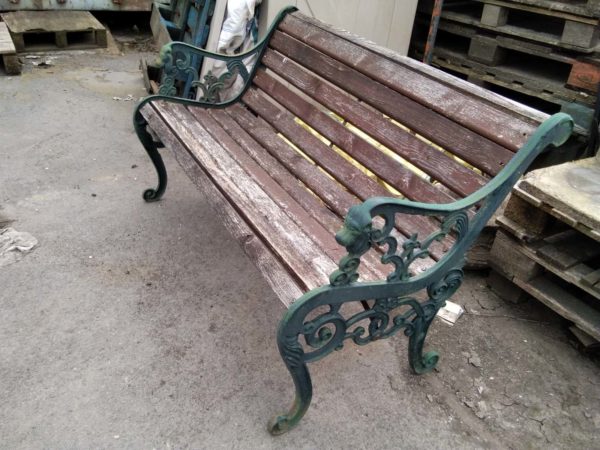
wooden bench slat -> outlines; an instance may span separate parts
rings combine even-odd
[[[241,132],[248,135],[267,150],[270,156],[288,170],[294,179],[298,178],[302,184],[307,186],[318,198],[318,202],[324,202],[338,218],[340,224],[342,223],[346,214],[351,207],[361,202],[360,198],[354,196],[344,189],[338,183],[296,152],[283,141],[272,127],[260,117],[256,117],[249,111],[241,105],[234,105],[222,111],[214,110],[212,115],[225,114],[232,118]],[[431,258],[423,258],[414,262],[413,266],[416,271],[422,271],[435,264],[435,260]],[[378,267],[379,263],[374,254],[368,254],[363,257],[371,259],[373,267]],[[406,236],[399,233],[392,233],[400,244],[406,240]],[[437,252],[434,251],[434,256],[439,258],[443,252],[443,246],[436,244]],[[321,222],[323,216],[317,214],[315,218]],[[265,160],[262,154],[258,153],[261,163]],[[445,244],[450,245],[455,241],[450,238]],[[264,167],[271,172],[273,167]],[[333,228],[338,231],[337,224]]]
[[[470,131],[456,123],[383,85],[330,57],[318,52],[290,36],[277,32],[271,41],[271,47],[305,67],[310,67],[312,71],[330,82],[342,87],[346,91],[459,157],[476,166],[485,165],[492,171],[491,154],[501,167],[512,157],[512,152]],[[486,183],[483,177],[478,178],[472,171],[448,157],[443,169],[439,169],[439,164],[431,164],[431,157],[444,164],[443,154],[430,146],[424,146],[423,150],[427,152],[427,156],[420,154],[420,158],[427,160],[431,166],[425,171],[431,175],[432,171],[444,177],[439,180],[461,195],[468,195]],[[373,127],[366,127],[364,131],[370,131]]]
[[[375,181],[371,179],[315,136],[301,126],[294,120],[295,116],[286,110],[277,107],[263,92],[252,86],[243,97],[244,103],[252,110],[264,119],[287,138],[303,152],[351,192],[362,199],[377,196],[391,196],[392,194]]]
[[[206,110],[191,107],[190,111],[198,121],[212,136],[215,140],[221,144],[223,150],[256,181],[259,186],[267,193],[294,222],[300,225],[315,242],[320,249],[334,261],[338,261],[346,254],[346,250],[335,241],[334,233],[341,227],[341,223],[333,233],[327,230],[317,221],[273,178],[271,174],[259,165],[218,123]],[[361,279],[372,281],[382,279],[386,276],[375,269],[370,260],[365,260],[361,272]]]
[[[352,206],[361,203],[362,199],[355,196],[343,188],[340,184],[294,150],[279,137],[276,130],[262,118],[254,116],[249,110],[237,103],[224,110],[247,132],[287,169],[303,183],[343,221],[348,211]],[[435,263],[435,259],[425,258],[414,261],[413,266],[417,271],[422,271],[430,267]],[[438,260],[444,252],[444,247],[439,244],[434,244],[433,256]],[[401,245],[409,234],[392,233]],[[446,245],[452,245],[453,239],[446,241]],[[414,232],[414,227],[410,232]]]
[[[260,179],[267,174],[297,203],[306,215],[310,216],[310,221],[316,221],[319,227],[311,226],[306,229],[315,229],[318,236],[328,245],[335,245],[334,251],[329,255],[337,260],[344,256],[345,250],[335,242],[334,236],[343,227],[343,218],[336,215],[317,197],[308,191],[307,187],[240,127],[228,114],[221,110],[207,110],[207,112],[224,131],[239,145],[238,149],[242,151],[243,155],[233,155],[244,168],[248,169],[256,165],[262,169],[262,175],[250,169],[252,175]],[[373,252],[364,256],[364,267],[368,272],[360,269],[361,280],[380,280],[385,278],[389,270],[385,271],[378,257]],[[302,214],[296,214],[293,218],[303,221],[303,228],[307,219],[302,219]],[[217,135],[213,134],[213,128],[211,124],[209,131],[217,140]]]
[[[294,221],[286,213],[258,184],[255,180],[226,153],[221,146],[182,105],[163,104],[156,108],[162,118],[177,135],[194,158],[203,168],[213,182],[255,232],[309,290],[327,284],[329,275],[337,268],[337,264],[317,246],[312,238]]]
[[[244,95],[243,100],[247,105],[292,142],[303,152],[315,161],[326,171],[340,183],[356,195],[362,200],[378,196],[391,197],[391,193],[358,169],[312,134],[296,123],[292,114],[286,110],[279,109],[274,103],[267,98],[266,94],[253,87]],[[439,230],[439,225],[432,218],[420,216],[405,216],[398,224],[398,229],[408,236],[417,231],[427,234]],[[438,258],[443,255],[444,249],[438,242],[431,246],[432,253]]]
[[[297,12],[295,14],[299,19],[370,51],[375,54],[406,67],[410,70],[435,81],[441,82],[449,89],[456,90],[471,97],[473,101],[485,103],[490,109],[501,110],[515,118],[515,122],[523,122],[525,127],[529,126],[536,128],[550,116],[538,110],[478,86],[409,57],[401,55],[393,50],[379,45],[367,39],[331,25],[323,23],[316,19]],[[521,130],[526,134],[514,145],[522,146],[531,133],[526,130]],[[517,132],[516,136],[522,134]]]
[[[522,120],[505,110],[481,101],[466,93],[452,88],[437,80],[433,79],[413,70],[409,66],[399,64],[397,60],[391,61],[361,46],[357,45],[307,21],[302,20],[301,15],[289,15],[281,24],[280,29],[315,48],[353,67],[374,79],[442,114],[483,136],[494,141],[507,148],[516,151],[535,130],[535,125],[529,121]]]
[[[337,214],[342,218],[349,208],[360,202],[360,199],[344,189],[334,180],[321,171],[315,170],[315,166],[294,150],[279,137],[274,129],[261,118],[257,118],[244,107],[237,104],[224,110],[244,129],[288,169],[305,184]]]
[[[311,104],[269,75],[263,70],[259,70],[255,76],[254,83],[302,120],[374,173],[399,191],[406,197],[413,200],[425,202],[448,203],[453,201],[454,199],[388,156],[352,132],[342,124],[318,109],[315,105]]]
[[[309,191],[305,184],[287,169],[279,160],[274,157],[244,129],[224,110],[214,109],[208,112],[246,152],[258,163],[308,212],[331,233],[337,233],[343,220],[324,204],[319,198]]]
[[[300,284],[298,280],[290,274],[288,270],[267,246],[254,233],[235,209],[217,188],[176,136],[152,107],[148,105],[142,111],[151,128],[160,135],[163,142],[173,153],[177,161],[192,180],[202,192],[222,221],[225,227],[239,243],[247,255],[257,266],[274,292],[284,304],[288,307],[303,294],[306,287]]]

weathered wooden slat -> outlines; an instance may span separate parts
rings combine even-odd
[[[330,209],[315,195],[308,190],[307,186],[274,157],[227,113],[222,110],[215,109],[208,112],[245,151],[271,175],[295,200],[330,232],[335,233],[341,228],[341,218]]]
[[[600,243],[599,243],[580,233],[575,230],[572,229],[547,238],[544,240],[544,244],[537,249],[537,255],[553,264],[562,270],[572,267],[579,263],[588,261],[600,255]]]
[[[518,286],[568,320],[573,322],[581,329],[596,339],[600,340],[600,312],[589,306],[545,276],[541,276],[533,280],[526,282],[516,279],[513,280]]]
[[[315,166],[293,149],[280,138],[275,130],[264,120],[253,115],[240,104],[230,106],[226,111],[243,128],[290,171],[304,183],[338,215],[342,217],[346,214],[349,208],[360,202],[359,198],[349,192],[322,171],[316,170]]]
[[[326,30],[324,26],[318,27],[314,24],[303,20],[303,16],[294,14],[286,18],[279,28],[285,32],[307,43],[312,47],[353,67],[365,74],[395,90],[452,119],[466,127],[510,149],[517,150],[522,145],[524,137],[528,137],[536,127],[526,120],[515,120],[515,115],[474,98],[466,93],[452,89],[440,81],[426,76],[394,61],[387,60],[367,49]]]
[[[187,148],[197,162],[202,166],[209,177],[255,232],[304,284],[309,290],[327,283],[329,274],[337,269],[337,264],[317,246],[312,238],[295,222],[280,207],[258,184],[254,179],[227,154],[220,145],[183,106],[166,104],[156,107],[159,114]]]
[[[263,62],[267,67],[293,85],[325,106],[426,173],[436,178],[440,172],[446,171],[453,176],[458,172],[458,181],[450,177],[450,183],[459,186],[455,191],[464,192],[464,186],[460,186],[460,180],[465,177],[470,177],[475,174],[459,164],[451,158],[424,142],[405,130],[393,124],[382,114],[368,107],[334,86],[324,81],[291,60],[272,50],[268,50],[263,58]],[[501,169],[502,165],[497,161],[489,164],[482,163],[482,170],[489,173],[495,173]],[[448,199],[440,199],[440,203],[448,203]],[[431,197],[428,202],[438,201]]]
[[[596,287],[597,290],[600,290],[600,269],[598,269],[582,278],[582,283],[591,287]]]
[[[315,195],[310,193],[303,184],[264,149],[255,141],[230,117],[222,111],[212,110],[204,111],[197,108],[190,109],[195,116],[209,115],[214,122],[200,120],[215,139],[222,143],[236,161],[267,190],[273,194],[273,198],[280,199],[281,205],[291,218],[300,224],[317,240],[319,244],[333,260],[339,260],[346,254],[346,250],[336,242],[334,236],[343,227],[343,219],[337,216],[320,201]],[[363,267],[360,271],[361,280],[368,280],[372,281],[385,279],[387,273],[382,272],[382,266],[375,252],[371,252],[363,256]],[[226,145],[229,138],[233,139],[239,148]],[[284,197],[278,192],[282,188],[285,192]],[[272,182],[276,183],[274,188],[269,188]],[[226,123],[226,127],[221,126],[221,122]],[[285,199],[287,194],[291,199]]]
[[[277,32],[271,41],[272,48],[312,70],[320,76],[337,85],[383,113],[395,119],[435,143],[463,159],[475,165],[484,164],[491,156],[498,157],[500,166],[510,159],[512,153],[500,146],[470,131],[456,123],[360,73],[334,59],[316,51],[290,36]],[[447,157],[444,169],[435,171],[443,177],[440,181],[461,195],[468,195],[485,184],[485,179],[477,176],[469,169]],[[431,158],[435,158],[437,163],[444,163],[442,153],[426,145],[429,150],[427,155],[420,156],[429,163],[428,174],[437,164],[431,164]]]
[[[276,131],[262,118],[256,117],[243,107],[239,105],[233,105],[225,111],[246,131],[297,177],[318,196],[340,217],[345,217],[350,207],[360,203],[363,199],[355,196],[346,190],[336,181],[320,170],[288,145],[278,136]],[[403,223],[403,227],[407,230],[404,235],[394,234],[400,244],[405,240],[405,236],[420,230],[419,225],[413,225],[411,221],[413,217],[407,216]],[[413,265],[416,271],[421,271],[431,266],[435,262],[431,258],[416,261]],[[432,255],[438,260],[445,252],[445,246],[437,243],[432,246]],[[443,244],[451,245],[452,239]]]
[[[264,93],[253,87],[244,95],[243,100],[246,105],[265,120],[286,137],[303,152],[316,162],[335,179],[353,193],[363,199],[376,196],[391,196],[390,192],[373,180],[369,178],[357,168],[308,131],[299,125],[294,119],[294,115],[283,109],[277,107]]]
[[[300,118],[326,138],[343,150],[382,179],[400,191],[403,195],[412,200],[426,202],[447,203],[455,200],[435,187],[428,181],[422,178],[385,154],[352,132],[342,124],[335,120],[270,76],[263,70],[259,70],[254,79],[254,83],[275,99],[287,109]],[[389,126],[394,126],[390,122]]]
[[[198,187],[214,209],[226,228],[238,242],[248,256],[256,265],[265,278],[269,285],[284,304],[288,307],[298,298],[302,295],[307,288],[295,279],[264,243],[254,233],[208,177],[176,136],[152,107],[147,105],[142,112],[151,127],[160,135],[163,142],[173,153],[177,161],[192,180]]]
[[[323,23],[314,18],[298,13],[293,14],[302,20],[337,36],[345,40],[370,51],[380,56],[406,67],[415,72],[444,84],[449,89],[458,91],[494,109],[500,110],[514,118],[513,123],[523,122],[526,129],[522,130],[524,134],[522,140],[514,143],[520,148],[533,129],[537,128],[549,115],[538,110],[478,86],[449,74],[429,65],[424,64],[412,58],[400,54],[388,48],[378,45],[367,39],[331,25]],[[520,132],[514,135],[519,136]]]
[[[368,177],[357,168],[309,132],[296,123],[292,114],[285,110],[280,109],[267,99],[266,95],[252,87],[245,95],[243,99],[246,104],[288,138],[302,151],[315,161],[333,177],[361,199],[365,200],[371,197],[384,196],[391,196],[391,193],[382,186]],[[419,230],[422,234],[438,231],[440,227],[431,218],[420,216],[406,216],[398,225],[399,230],[409,235]],[[432,245],[432,251],[439,256],[441,256],[439,245]]]
[[[346,250],[335,241],[334,235],[313,218],[284,188],[243,149],[235,141],[217,122],[207,111],[201,108],[189,108],[190,112],[221,146],[224,151],[255,180],[258,185],[278,204],[280,208],[312,238],[317,246],[334,261],[338,261],[346,254]],[[376,271],[370,261],[365,260],[361,275],[363,279],[372,281],[384,279],[385,275]],[[338,229],[342,226],[340,222]]]
[[[16,50],[7,27],[4,22],[0,22],[0,55],[8,54],[12,54],[16,53]]]

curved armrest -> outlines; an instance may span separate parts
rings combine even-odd
[[[341,260],[339,268],[330,278],[332,284],[346,284],[356,279],[359,260],[362,255],[375,245],[387,245],[388,249],[382,258],[382,263],[393,263],[397,269],[388,277],[388,281],[406,281],[409,277],[408,265],[416,259],[429,256],[428,246],[435,241],[443,239],[453,228],[456,233],[455,246],[432,268],[418,277],[428,277],[439,266],[455,265],[459,264],[466,251],[472,244],[495,211],[520,177],[537,156],[549,146],[559,146],[566,142],[573,130],[573,120],[568,114],[558,113],[545,120],[501,172],[482,188],[465,198],[448,204],[426,204],[397,198],[375,197],[351,208],[346,216],[343,228],[336,235],[337,242],[346,248],[349,253]],[[439,216],[444,218],[439,231],[418,242],[416,234],[402,244],[402,252],[397,256],[398,241],[390,234],[395,226],[396,214]],[[378,230],[373,227],[373,218],[378,216],[384,219],[384,226]],[[467,210],[476,205],[481,205],[474,217],[470,219]]]
[[[235,97],[236,101],[245,92],[253,77],[260,60],[273,34],[285,16],[296,10],[295,6],[282,9],[271,25],[267,33],[256,46],[245,52],[233,55],[222,54],[209,51],[184,42],[172,42],[163,46],[160,52],[160,66],[162,70],[162,79],[158,94],[168,97],[177,97],[177,82],[183,82],[183,94],[179,97],[188,99],[196,87],[202,94],[200,104],[210,104],[221,103],[219,92],[230,87],[240,76],[244,83],[240,92]],[[201,77],[199,72],[202,65],[209,59],[225,63],[220,66],[216,75],[210,70]],[[249,71],[245,64],[253,67]]]
[[[160,64],[163,70],[163,78],[158,94],[145,97],[138,102],[134,111],[134,125],[137,129],[143,127],[145,123],[140,111],[146,104],[160,100],[192,106],[199,106],[207,108],[222,108],[237,102],[247,90],[258,68],[258,63],[262,57],[273,34],[287,14],[297,11],[296,7],[290,6],[282,9],[272,23],[267,33],[256,46],[246,52],[234,55],[227,55],[213,52],[182,42],[172,42],[163,46],[160,53]],[[194,62],[199,58],[210,58],[227,63],[227,71],[217,77],[210,72],[204,77],[205,81],[199,80],[199,74]],[[203,99],[194,99],[176,96],[175,80],[179,76],[185,76],[192,83],[204,91]],[[244,81],[244,87],[234,98],[221,102],[218,97],[218,92],[227,83],[235,80],[239,74]],[[257,59],[251,72],[247,71],[244,60],[257,55]]]

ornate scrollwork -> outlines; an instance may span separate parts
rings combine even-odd
[[[177,81],[184,81],[189,82],[191,86],[201,91],[202,95],[199,100],[205,103],[217,103],[221,101],[221,92],[231,87],[239,75],[246,82],[249,78],[249,74],[244,62],[240,59],[227,60],[225,71],[217,76],[210,70],[200,82],[198,70],[202,56],[194,53],[193,49],[171,45],[163,48],[161,52],[162,74],[161,84],[159,90],[160,95],[177,96]]]
[[[176,81],[191,79],[193,84],[198,78],[198,71],[193,63],[194,59],[192,53],[183,48],[179,48],[171,46],[165,46],[161,51],[160,57],[162,65],[162,77],[158,94],[168,96],[176,96],[177,92]]]
[[[435,302],[441,306],[457,291],[462,283],[462,281],[464,274],[461,269],[452,269],[440,280],[427,286],[427,291],[430,298]]]
[[[444,298],[459,286],[461,277],[453,271],[441,280],[431,285],[427,292],[434,293],[437,297],[431,297],[427,302],[419,302],[415,297],[391,297],[376,299],[370,308],[345,318],[340,311],[341,304],[328,305],[329,310],[309,320],[304,321],[303,326],[299,333],[303,336],[307,346],[315,350],[301,354],[302,361],[309,362],[321,358],[332,351],[341,349],[345,340],[351,339],[356,345],[365,345],[373,341],[388,338],[403,329],[406,336],[423,333],[425,325],[431,321],[441,305],[440,299]],[[288,336],[284,345],[286,349],[286,358],[293,358],[298,356],[298,345],[297,336]]]
[[[293,369],[300,367],[303,362],[304,351],[298,340],[296,336],[287,336],[283,342],[282,349],[282,353],[284,360],[289,367]]]
[[[340,259],[339,267],[330,277],[330,284],[334,286],[340,286],[349,284],[355,282],[359,278],[358,269],[360,262],[360,258],[361,257],[349,254]]]
[[[359,278],[358,269],[360,262],[360,257],[375,245],[387,248],[381,259],[382,264],[392,264],[394,269],[387,278],[387,282],[394,282],[407,281],[410,277],[410,266],[417,259],[430,257],[429,247],[435,242],[440,241],[453,230],[455,231],[457,244],[468,234],[469,224],[467,213],[463,211],[456,212],[447,216],[441,224],[440,230],[429,235],[423,240],[418,240],[418,233],[413,234],[401,244],[401,251],[398,250],[399,244],[397,238],[391,234],[394,228],[396,212],[391,208],[383,212],[381,216],[384,220],[384,226],[380,229],[373,228],[371,216],[358,206],[350,209],[342,229],[336,236],[337,241],[348,250],[348,254],[341,259],[338,269],[330,276],[330,285],[337,286],[351,284]]]

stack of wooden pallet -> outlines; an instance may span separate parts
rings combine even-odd
[[[0,55],[3,68],[8,75],[15,75],[21,73],[21,65],[18,59],[15,46],[13,42],[5,22],[0,22]]]
[[[489,286],[504,299],[516,302],[531,296],[539,300],[574,324],[571,330],[587,347],[596,346],[600,338],[600,156],[531,172],[519,183],[505,208],[504,214],[498,220],[500,228],[491,251],[490,264],[493,269],[489,278]]]
[[[600,0],[567,1],[563,0],[484,0],[458,1],[446,0],[442,13],[432,63],[464,78],[549,113],[561,110],[572,114],[580,124],[586,127],[592,116],[600,75],[600,57],[599,36]],[[421,29],[429,28],[428,0],[421,5]],[[417,38],[414,48],[418,57],[423,45],[423,36]]]
[[[74,50],[94,48],[107,46],[107,32],[103,25],[90,13],[86,11],[14,11],[0,14],[0,16],[7,27],[17,52],[29,52],[53,50]]]

